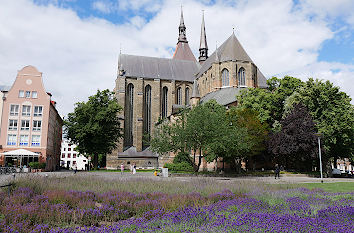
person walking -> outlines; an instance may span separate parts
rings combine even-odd
[[[74,172],[75,175],[77,171],[77,165],[76,162],[73,166]]]
[[[120,166],[121,174],[122,175],[123,175],[124,169],[124,164],[122,162]]]
[[[275,179],[277,179],[277,176],[279,180],[280,178],[280,167],[277,163],[275,166]]]

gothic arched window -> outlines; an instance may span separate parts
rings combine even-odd
[[[144,94],[144,98],[143,113],[144,111],[143,120],[144,137],[143,140],[143,149],[147,148],[149,145],[150,140],[151,136],[151,86],[149,85],[148,84],[145,88]]]
[[[127,148],[133,146],[133,111],[134,91],[134,85],[132,84],[128,84],[125,96],[125,113],[124,130],[125,128],[124,137],[124,147]]]
[[[176,99],[177,105],[182,105],[182,91],[181,87],[179,87],[177,88],[177,92]]]
[[[185,105],[189,105],[190,103],[189,90],[188,86],[185,90]]]
[[[167,117],[168,103],[168,89],[167,87],[163,87],[162,94],[162,105],[161,114],[162,118],[166,118]]]
[[[223,88],[224,86],[228,86],[230,85],[229,78],[229,72],[226,68],[222,70],[222,84]]]
[[[239,86],[246,86],[245,71],[245,70],[242,66],[239,70],[238,74],[238,78]]]

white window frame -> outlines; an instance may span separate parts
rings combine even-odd
[[[33,125],[31,126],[33,126],[32,130],[35,131],[41,131],[41,129],[42,121],[40,120],[33,120]],[[38,125],[39,122],[39,127]]]
[[[18,120],[16,119],[9,119],[9,125],[8,130],[10,130],[14,131],[18,129]]]
[[[40,146],[40,142],[41,138],[40,135],[32,135],[31,147],[32,146]],[[35,137],[37,140],[34,140]]]
[[[7,145],[12,146],[16,146],[17,142],[17,135],[15,134],[8,134],[7,137]],[[10,140],[11,139],[13,140]]]
[[[34,106],[34,117],[42,117],[43,115],[43,106]],[[42,111],[38,112],[40,111],[36,111],[36,109],[39,110],[39,109]]]
[[[23,90],[19,90],[19,94],[18,97],[20,98],[24,98],[25,96],[25,91]]]
[[[22,105],[22,116],[31,116],[31,105]]]
[[[29,144],[29,135],[20,135],[20,147],[21,145],[24,146],[28,146]]]
[[[36,99],[37,97],[38,99],[38,92],[36,91],[32,91],[32,98]]]
[[[17,104],[10,104],[10,116],[18,116],[19,114],[19,105]],[[15,111],[16,110],[18,111]]]
[[[30,127],[30,120],[21,120],[21,131],[29,131]]]

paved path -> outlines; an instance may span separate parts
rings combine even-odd
[[[79,172],[75,174],[73,172],[65,171],[61,171],[59,172],[47,172],[23,174],[16,174],[16,177],[27,177],[29,178],[33,176],[54,177],[64,177],[77,176],[88,177],[86,176],[94,177],[100,179],[110,180],[131,179],[140,179],[167,180],[174,180],[184,182],[189,182],[193,180],[211,180],[214,182],[218,182],[222,183],[227,182],[233,183],[234,182],[260,182],[272,184],[284,184],[307,183],[320,183],[320,178],[316,178],[303,176],[283,176],[279,179],[274,179],[274,177],[252,177],[248,176],[244,177],[219,177],[185,176],[171,177],[165,178],[159,177],[155,177],[152,172],[139,172],[134,175],[126,172],[122,174],[119,172]],[[343,182],[354,182],[354,178],[324,178],[324,183]],[[14,179],[13,175],[0,175],[0,185],[8,184],[10,182]]]

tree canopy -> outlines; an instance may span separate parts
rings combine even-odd
[[[354,148],[354,110],[353,105],[350,104],[351,98],[345,93],[340,91],[339,87],[334,86],[331,82],[327,81],[315,80],[311,78],[305,83],[303,87],[299,89],[288,98],[285,103],[288,109],[291,109],[294,103],[298,103],[300,102],[306,105],[316,124],[316,130],[323,134],[323,139],[325,150],[325,155],[327,159],[333,157],[334,159],[341,158],[348,158],[353,160]]]
[[[110,153],[117,147],[117,141],[122,135],[118,114],[121,109],[114,97],[114,94],[107,89],[102,91],[98,90],[96,94],[92,96],[90,96],[88,102],[78,102],[75,107],[74,112],[68,114],[68,115],[64,122],[65,126],[64,131],[65,129],[66,136],[70,141],[77,145],[76,149],[83,154],[94,155],[93,161],[94,167],[97,168],[98,162],[98,155]]]
[[[300,103],[294,105],[292,110],[285,118],[280,121],[281,127],[280,131],[271,134],[269,142],[269,149],[274,156],[276,162],[283,165],[287,168],[306,171],[311,171],[313,163],[312,162],[317,156],[317,141],[315,125],[306,107]]]
[[[174,152],[183,155],[188,154],[192,151],[195,156],[182,156],[194,167],[194,171],[198,171],[203,157],[210,162],[220,157],[232,159],[232,156],[238,156],[249,149],[246,135],[246,131],[232,126],[231,121],[227,119],[226,110],[224,106],[217,104],[214,99],[206,103],[198,105],[189,110],[182,111],[173,122],[165,122],[158,127],[154,133],[151,142],[151,149],[156,152],[161,153]],[[200,155],[196,161],[195,152],[199,152]]]

